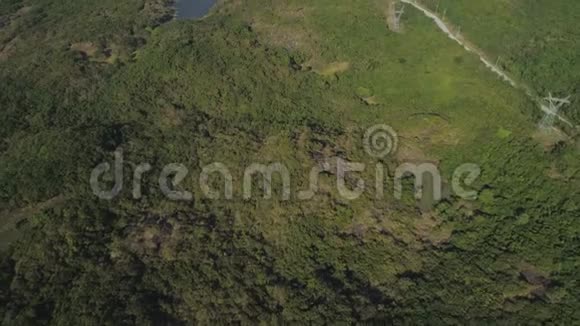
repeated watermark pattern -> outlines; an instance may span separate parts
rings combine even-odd
[[[339,157],[333,157],[313,166],[307,178],[309,188],[292,192],[292,176],[287,166],[280,162],[268,164],[254,163],[245,168],[242,178],[241,194],[244,200],[250,200],[258,196],[254,188],[256,180],[262,180],[261,200],[272,200],[275,193],[284,201],[296,200],[303,201],[314,199],[320,190],[319,183],[320,176],[325,173],[336,176],[336,190],[341,198],[350,201],[359,199],[370,186],[361,177],[355,178],[367,170],[368,164],[357,162],[351,162]],[[443,198],[443,180],[438,166],[432,163],[406,162],[398,165],[394,172],[392,182],[394,199],[403,199],[404,178],[414,178],[414,193],[417,200],[422,199],[428,193],[436,203]],[[397,151],[399,144],[399,138],[395,130],[388,125],[380,124],[369,128],[364,135],[363,144],[366,153],[377,161],[374,165],[374,193],[377,199],[385,199],[385,186],[389,170],[380,160],[388,157]],[[112,200],[121,194],[124,187],[123,150],[119,148],[115,152],[113,164],[105,162],[94,168],[90,177],[90,185],[94,195],[103,200]],[[234,177],[227,165],[218,161],[203,167],[199,176],[199,186],[204,198],[212,200],[234,200]],[[159,189],[168,200],[177,201],[190,201],[194,198],[191,192],[179,189],[180,184],[188,177],[189,171],[186,166],[180,163],[171,163],[163,167],[158,179]],[[469,189],[481,174],[481,169],[477,164],[467,163],[456,168],[452,176],[451,189],[454,195],[466,200],[476,200],[477,192]],[[148,163],[141,163],[134,168],[132,182],[132,195],[135,200],[143,197],[142,181],[146,173],[154,168]],[[221,176],[224,186],[217,189],[210,184],[211,176]],[[104,191],[101,181],[106,175],[113,178],[115,184]],[[274,175],[281,181],[281,188],[274,192],[273,185]]]

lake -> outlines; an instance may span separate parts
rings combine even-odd
[[[217,0],[176,0],[176,19],[198,19],[208,14],[211,9],[215,4]]]

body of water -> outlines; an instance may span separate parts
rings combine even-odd
[[[211,9],[216,3],[217,0],[177,0],[176,5],[176,15],[177,19],[198,19],[208,14]]]

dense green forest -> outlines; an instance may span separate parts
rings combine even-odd
[[[533,97],[501,80],[474,56],[444,35],[422,13],[407,6],[399,33],[388,28],[388,0],[221,1],[203,20],[173,20],[173,2],[168,0],[79,1],[51,0],[0,0],[0,315],[5,325],[181,325],[217,323],[311,324],[374,322],[398,324],[577,324],[580,320],[580,146],[576,129],[563,125],[548,133],[537,128],[543,115]],[[283,162],[293,176],[292,188],[306,188],[310,168],[325,158],[337,157],[374,166],[378,161],[366,154],[362,142],[366,129],[377,124],[390,124],[400,136],[397,154],[379,160],[391,172],[403,162],[432,162],[440,168],[447,183],[456,167],[464,163],[477,163],[483,173],[472,186],[479,196],[472,202],[451,194],[427,209],[407,191],[401,201],[391,196],[379,199],[370,190],[354,201],[345,201],[333,188],[334,175],[323,176],[323,190],[313,201],[285,200],[277,193],[269,200],[258,197],[245,200],[237,187],[231,200],[211,200],[204,196],[198,178],[203,168],[214,161],[226,164],[238,182],[249,164]],[[573,95],[564,113],[569,121],[580,124],[579,103],[580,3],[574,0],[448,1],[422,3],[444,13],[451,25],[461,26],[463,35],[492,57],[501,56],[501,67],[537,94]],[[91,171],[102,162],[113,162],[117,149],[123,149],[124,189],[112,201],[97,198],[89,185]],[[193,194],[190,201],[171,201],[159,190],[158,178],[165,164],[183,163],[191,173],[180,186]],[[136,166],[147,162],[153,167],[143,180],[143,196],[135,200],[130,188]],[[394,186],[387,181],[385,193]]]

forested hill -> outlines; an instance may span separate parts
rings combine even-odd
[[[0,314],[5,325],[183,325],[217,323],[314,324],[372,322],[403,324],[574,324],[579,322],[580,288],[580,145],[578,141],[580,68],[577,58],[580,5],[576,0],[504,1],[422,1],[515,79],[531,88],[533,97],[501,80],[474,55],[446,36],[421,12],[407,5],[395,30],[392,13],[403,5],[385,0],[220,1],[209,15],[199,20],[175,20],[172,0],[0,0]],[[456,168],[468,163],[482,171],[470,186],[477,198],[471,201],[446,190],[441,201],[412,196],[413,178],[405,178],[402,197],[393,196],[395,170],[404,163],[429,164],[441,171],[444,188],[450,188]],[[254,179],[256,195],[248,198],[242,188],[245,170],[254,164],[281,163],[292,177],[289,201],[278,187],[269,199]],[[338,160],[364,163],[367,190],[354,200],[345,199],[336,185]],[[105,162],[111,169],[122,154],[123,189],[111,200],[99,198],[91,185],[91,174]],[[234,187],[230,197],[211,198],[199,182],[204,169],[217,161],[231,171]],[[390,156],[370,156],[363,140],[370,127],[387,124],[397,137]],[[556,121],[548,130],[537,127],[545,116],[534,97],[548,96],[571,97],[562,112],[573,126]],[[170,164],[179,164],[189,171],[177,188],[188,191],[192,197],[176,201],[163,192],[159,179]],[[322,167],[318,194],[305,201],[295,190],[308,189],[312,167]],[[386,168],[381,192],[374,189],[377,165]],[[134,193],[135,171],[143,168],[140,193]],[[115,176],[106,174],[100,186],[112,189]],[[221,189],[224,179],[210,179],[211,188]],[[358,180],[348,177],[344,186],[354,190]],[[272,184],[282,184],[283,178],[274,177]]]

